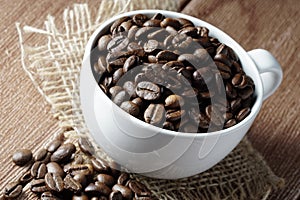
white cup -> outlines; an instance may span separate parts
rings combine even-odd
[[[97,144],[113,159],[131,172],[140,173],[146,176],[165,179],[176,179],[191,176],[202,172],[212,167],[220,161],[234,149],[244,136],[249,129],[261,108],[262,102],[267,98],[277,89],[281,82],[282,78],[282,70],[278,62],[268,51],[261,49],[257,49],[247,52],[235,41],[225,33],[214,26],[199,19],[183,14],[175,12],[159,10],[140,10],[125,13],[116,16],[103,23],[92,35],[86,47],[80,78],[80,91],[81,105],[85,121],[92,136]],[[197,26],[203,26],[209,29],[210,36],[217,38],[221,42],[232,48],[238,56],[245,72],[252,78],[255,84],[255,93],[256,99],[249,115],[243,120],[234,126],[227,129],[208,133],[189,134],[185,133],[166,130],[146,123],[130,115],[121,109],[108,98],[99,87],[93,75],[90,58],[92,49],[96,43],[100,35],[104,33],[113,22],[117,19],[124,16],[131,16],[140,13],[151,16],[159,12],[167,17],[176,18],[184,18],[190,20]]]

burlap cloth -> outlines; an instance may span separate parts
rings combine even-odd
[[[75,140],[79,136],[89,136],[81,111],[79,101],[78,80],[85,46],[92,32],[105,20],[116,14],[130,10],[151,8],[171,10],[177,10],[180,4],[176,1],[170,0],[163,1],[157,0],[145,1],[131,0],[133,1],[119,0],[112,1],[108,0],[104,0],[100,3],[98,11],[92,8],[89,8],[87,4],[75,4],[73,8],[69,8],[64,11],[62,18],[59,18],[58,24],[52,16],[48,16],[45,22],[45,29],[40,29],[28,26],[21,27],[17,24],[19,35],[21,48],[22,64],[24,69],[38,90],[49,104],[51,104],[53,114],[58,120],[58,122],[66,138],[70,140]],[[244,138],[240,144],[221,162],[207,171],[189,178],[177,180],[161,180],[148,178],[135,174],[131,174],[131,176],[141,181],[152,190],[153,195],[159,199],[248,199],[266,199],[273,189],[275,189],[283,185],[283,180],[277,177],[271,170],[257,151],[253,149],[247,138]],[[101,149],[95,145],[97,149],[97,156],[110,160]],[[29,37],[36,37],[35,44],[30,44],[24,43],[24,38]],[[54,138],[58,133],[53,133]]]

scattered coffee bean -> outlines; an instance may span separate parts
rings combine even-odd
[[[31,176],[36,179],[39,179],[44,178],[46,173],[47,173],[47,169],[46,165],[42,162],[40,161],[38,161],[34,163],[31,168]]]
[[[67,162],[71,157],[73,153],[75,153],[76,148],[74,144],[70,143],[67,143],[62,145],[54,152],[53,153],[51,157],[51,161],[54,162]]]
[[[132,191],[131,189],[123,185],[117,184],[115,184],[112,189],[114,191],[118,191],[122,194],[123,198],[128,199],[132,199],[133,196]]]
[[[41,194],[41,200],[59,200],[62,198],[57,197],[57,196],[50,192],[45,192]]]
[[[57,150],[60,146],[62,142],[61,140],[55,140],[51,141],[48,145],[47,150],[52,153]]]
[[[95,152],[94,148],[89,140],[86,138],[81,137],[80,139],[79,137],[78,143],[80,150],[86,154],[91,155],[93,155]]]
[[[27,164],[30,160],[31,162],[32,156],[32,152],[30,150],[26,149],[21,149],[17,151],[12,155],[12,159],[15,164],[19,166],[23,166]]]
[[[21,195],[23,189],[22,185],[21,185],[17,182],[12,182],[8,184],[7,184],[5,188],[4,187],[4,192],[5,198],[10,199],[14,199]]]
[[[31,183],[31,187],[30,187],[32,192],[35,193],[42,193],[48,191],[48,189],[45,182],[45,179],[34,179]]]

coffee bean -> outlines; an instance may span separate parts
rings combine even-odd
[[[27,164],[30,160],[31,162],[32,156],[32,152],[28,149],[21,149],[17,151],[12,155],[12,159],[15,164],[19,166],[23,166]]]
[[[136,14],[138,15],[134,15],[132,18],[134,23],[139,26],[143,26],[143,25],[148,19],[149,18],[145,15],[141,14]]]
[[[88,155],[93,155],[95,152],[95,150],[91,143],[88,139],[89,138],[85,138],[81,137],[78,140],[78,144],[81,151]]]
[[[238,96],[242,98],[244,100],[248,99],[254,92],[253,88],[250,86],[246,86],[244,89],[240,90],[239,91]]]
[[[107,196],[113,191],[105,184],[101,182],[97,181],[95,183],[96,187],[97,185],[99,189],[101,194]]]
[[[144,27],[143,27],[137,30],[136,35],[135,33],[135,38],[136,40],[140,40],[145,41],[145,38],[146,40],[148,34],[151,32],[153,32],[153,30],[157,30],[152,27],[146,26]]]
[[[47,147],[47,151],[52,153],[58,149],[62,143],[62,141],[60,140],[54,140],[50,142]]]
[[[241,98],[237,98],[235,99],[230,102],[230,106],[233,113],[234,113],[240,108],[242,99]]]
[[[113,84],[117,84],[120,79],[123,75],[124,74],[123,69],[124,68],[120,68],[116,70],[113,74]]]
[[[131,190],[139,196],[150,196],[151,194],[151,193],[144,184],[141,183],[137,181],[131,180],[133,181],[130,181],[128,185]]]
[[[117,184],[124,185],[126,184],[129,179],[130,178],[128,173],[122,172],[124,173],[120,173],[122,174],[118,177]]]
[[[55,162],[50,162],[46,165],[47,169],[48,174],[49,173],[53,173],[57,174],[62,177],[64,177],[64,173],[65,174],[63,170],[59,164]]]
[[[104,183],[106,185],[110,187],[111,187],[115,184],[115,180],[113,176],[106,174],[98,174],[97,177],[98,182]]]
[[[164,28],[168,26],[170,26],[177,30],[181,27],[180,23],[175,19],[171,18],[165,18],[162,22],[161,20],[160,26]]]
[[[165,110],[163,104],[150,104],[146,110],[145,109],[144,115],[144,119],[146,123],[151,123],[149,124],[157,125],[164,121],[164,116]]]
[[[59,174],[48,173],[45,176],[45,183],[48,189],[55,192],[59,192],[63,191],[64,187],[64,183],[62,179],[63,178],[58,175]]]
[[[122,193],[118,191],[115,191],[111,192],[109,196],[109,200],[122,200],[123,198],[122,194],[120,194]]]
[[[189,26],[187,27],[185,27],[179,30],[181,31],[177,32],[180,34],[184,34],[188,36],[190,36],[194,38],[198,36],[197,29],[195,27]]]
[[[126,17],[122,17],[118,19],[112,24],[110,28],[110,31],[112,34],[114,30],[118,27],[125,21],[130,20],[130,17],[124,16]]]
[[[92,165],[94,169],[95,170],[100,173],[103,173],[108,174],[110,170],[111,170],[109,165],[105,160],[99,159],[98,159],[95,158],[91,160]]]
[[[80,183],[75,180],[76,179],[72,178],[72,176],[68,174],[64,179],[63,181],[64,183],[64,188],[73,192],[74,193],[79,193],[77,192],[81,191],[82,187]]]
[[[167,50],[162,50],[164,51],[160,51],[156,56],[157,60],[160,61],[164,61],[168,62],[169,61],[173,61],[177,60],[178,57],[179,56],[171,51]]]
[[[231,119],[229,120],[225,123],[224,128],[228,128],[233,126],[237,123],[235,119]]]
[[[94,170],[93,166],[90,164],[71,164],[71,165],[67,167],[64,169],[66,173],[70,174],[74,176],[74,175],[79,174],[89,175],[93,174],[93,170]]]
[[[18,182],[24,186],[32,180],[33,178],[29,169],[28,171],[24,172],[20,177],[18,181],[20,181]]]
[[[194,27],[194,24],[189,20],[182,18],[177,18],[177,20],[181,26],[182,28],[189,27]]]
[[[98,46],[97,46],[99,51],[103,51],[107,50],[107,46],[109,42],[110,42],[112,38],[111,35],[103,35],[105,36],[101,36],[98,41]]]
[[[122,23],[119,28],[122,28],[122,31],[119,32],[121,32],[126,31],[124,32],[128,32],[132,25],[133,26],[134,25],[133,20],[130,20],[126,21],[122,22]]]
[[[240,110],[236,117],[237,121],[239,122],[246,118],[250,113],[251,109],[248,107],[246,108],[244,108]]]
[[[123,66],[123,72],[125,73],[136,66],[137,66],[137,65],[139,61],[139,57],[135,56],[137,55],[133,55],[128,58],[126,60]]]
[[[184,105],[184,101],[182,97],[178,95],[172,95],[168,96],[165,100],[165,106],[171,108],[175,108],[180,107]]]
[[[121,91],[115,95],[114,99],[113,97],[113,102],[117,105],[121,105],[122,103],[123,102],[129,100],[130,96],[125,90],[123,90]]]
[[[131,98],[137,97],[136,96],[135,92],[136,84],[132,81],[126,81],[123,85],[123,89],[128,93]]]
[[[125,111],[131,115],[136,116],[140,115],[139,114],[139,107],[131,101],[127,101],[123,102],[120,106],[120,108],[121,108]]]
[[[143,25],[145,27],[160,27],[161,20],[153,19],[149,19],[151,20],[147,20]]]
[[[169,109],[171,110],[167,110],[166,113],[166,119],[170,121],[174,121],[178,120],[184,116],[185,114],[185,110],[179,110]]]
[[[160,48],[159,42],[156,40],[148,40],[144,45],[144,51],[147,53],[151,53]]]
[[[41,200],[59,200],[61,199],[52,193],[50,192],[45,192],[41,194]]]
[[[48,191],[48,189],[45,182],[45,179],[35,179],[37,180],[33,180],[31,183],[31,186],[30,187],[32,192],[35,193],[42,193]]]
[[[227,65],[227,66],[231,66],[233,62],[231,59],[229,59],[227,55],[221,54],[216,54],[214,58],[215,61],[218,61]]]
[[[94,67],[94,71],[99,74],[102,75],[105,73],[107,64],[106,58],[105,56],[101,56],[98,58],[98,62],[96,63],[95,63]]]
[[[232,98],[230,99],[235,99],[237,96],[237,92],[235,88],[231,85],[232,84],[228,82],[225,87],[225,89],[227,97]]]
[[[210,120],[213,124],[219,127],[224,124],[224,119],[222,113],[218,110],[216,106],[208,105],[210,106],[207,106],[205,110],[206,114],[206,115]]]
[[[85,194],[81,194],[80,196],[76,195],[73,195],[72,200],[89,200],[89,197]]]
[[[56,162],[63,163],[69,161],[73,153],[75,153],[76,149],[75,145],[71,143],[67,143],[62,145],[52,154],[51,159],[52,162]]]
[[[146,100],[154,100],[159,98],[160,96],[160,87],[155,84],[151,82],[146,81],[142,81],[137,84],[136,90],[136,94],[140,97]]]
[[[129,40],[127,37],[120,35],[121,36],[113,37],[107,45],[107,50],[113,52],[119,52],[126,48],[127,44],[128,46]]]
[[[17,182],[12,182],[8,184],[7,184],[5,188],[4,189],[4,194],[5,198],[10,199],[14,199],[21,195],[23,189],[22,185],[21,185]]]
[[[156,13],[151,19],[163,20],[165,18],[164,15],[163,15],[160,13]]]
[[[114,191],[118,191],[122,194],[123,198],[128,199],[132,199],[133,195],[131,190],[129,190],[131,189],[127,187],[119,184],[115,184],[112,189]]]
[[[44,178],[46,173],[47,173],[47,168],[45,164],[40,161],[38,161],[34,163],[31,168],[31,176],[34,178],[39,179]]]
[[[109,91],[110,97],[113,99],[119,92],[123,90],[124,89],[120,86],[114,86],[110,88]]]
[[[45,158],[47,154],[47,150],[43,148],[39,149],[34,155],[34,160],[37,161],[41,161]]]
[[[172,43],[175,48],[180,50],[187,54],[190,53],[194,52],[195,48],[195,42],[193,42],[193,38],[184,34],[177,34],[179,35],[175,35],[172,41]]]

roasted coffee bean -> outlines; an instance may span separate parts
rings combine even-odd
[[[83,194],[77,195],[73,195],[72,200],[89,200],[89,197],[85,194],[81,193]]]
[[[96,180],[95,185],[99,187],[100,191],[101,194],[107,196],[112,192],[111,188],[110,188],[105,184],[101,182],[97,181]]]
[[[91,143],[88,139],[89,138],[85,138],[81,137],[78,140],[78,144],[81,151],[88,155],[93,155],[95,152],[95,150]]]
[[[32,152],[28,149],[21,149],[17,151],[12,155],[12,159],[15,164],[19,166],[23,166],[27,164],[30,160],[31,162],[32,156]]]
[[[154,100],[159,98],[160,96],[160,87],[155,84],[151,82],[146,81],[142,81],[137,84],[136,90],[136,94],[140,97],[146,100]]]
[[[135,55],[133,55],[128,58],[126,60],[123,66],[123,72],[125,73],[131,69],[138,65],[139,59],[139,57]]]
[[[150,104],[146,110],[145,109],[144,115],[144,119],[146,123],[151,123],[149,124],[157,125],[164,121],[164,117],[165,111],[163,104]]]
[[[230,67],[220,62],[216,61],[215,62],[215,63],[217,67],[218,68],[221,75],[223,79],[227,80],[228,79],[231,77],[231,71]]]
[[[130,96],[125,90],[123,90],[121,91],[115,95],[114,99],[113,97],[113,102],[117,105],[121,105],[122,103],[123,102],[129,100]]]
[[[147,53],[151,53],[160,48],[159,42],[156,40],[148,40],[144,45],[144,51]]]
[[[206,107],[205,111],[206,115],[210,120],[213,124],[219,127],[224,124],[224,120],[223,115],[217,108],[218,107],[210,105]]]
[[[122,194],[123,198],[128,199],[132,199],[133,195],[132,190],[131,192],[130,188],[127,187],[119,184],[115,184],[112,189],[114,191],[118,191]]]
[[[177,36],[176,34],[172,40],[172,43],[175,48],[181,50],[186,53],[192,53],[194,51],[194,47],[190,46],[196,44],[193,41],[192,37],[190,37],[184,34],[178,34]]]
[[[71,143],[67,143],[62,145],[52,154],[51,159],[51,161],[54,162],[63,163],[69,161],[73,153],[75,153],[76,149],[75,145]]]
[[[112,38],[111,35],[105,35],[100,37],[98,42],[98,46],[97,46],[99,51],[103,51],[107,50],[107,46],[109,42],[110,42]]]
[[[184,35],[190,36],[194,38],[198,36],[197,31],[198,30],[194,27],[190,26],[186,27],[185,27],[181,29],[178,33],[181,34],[186,34]]]
[[[109,165],[105,160],[93,158],[91,161],[93,167],[95,171],[100,172],[98,173],[103,173],[108,174],[111,170]]]
[[[202,87],[202,86],[210,84],[210,83],[213,79],[213,73],[209,67],[204,67],[202,68],[201,68],[197,70],[193,73],[193,83],[197,86],[197,90],[198,89],[201,89],[199,88],[198,87]]]
[[[113,60],[108,63],[107,67],[107,71],[110,73],[112,73],[114,69],[121,68],[122,68],[122,67],[124,64],[126,60],[126,57],[120,57],[122,58],[118,58]]]
[[[124,74],[123,69],[124,68],[120,68],[116,70],[113,74],[113,84],[117,84],[120,79],[123,75]]]
[[[168,26],[170,26],[177,30],[182,26],[180,24],[176,19],[172,18],[165,18],[162,22],[161,20],[160,26],[164,28]]]
[[[150,196],[151,194],[151,193],[144,184],[141,183],[137,181],[133,180],[131,180],[128,185],[129,188],[135,193],[139,196]]]
[[[231,85],[232,84],[228,82],[225,87],[225,89],[227,97],[229,97],[231,99],[235,99],[237,96],[237,92],[235,88]]]
[[[111,39],[107,46],[107,50],[113,52],[119,52],[126,48],[129,43],[129,39],[127,37],[120,35],[121,36],[114,37]]]
[[[134,103],[131,101],[126,101],[122,103],[121,102],[120,108],[121,108],[128,113],[133,116],[138,116],[140,111],[139,112],[139,107]]]
[[[167,50],[162,50],[164,51],[160,51],[156,56],[157,60],[160,61],[167,61],[165,62],[173,61],[177,60],[178,56],[178,55],[171,51]]]
[[[43,148],[39,149],[34,155],[34,160],[37,161],[41,161],[45,158],[47,154],[47,150]]]
[[[50,162],[46,165],[47,169],[48,174],[49,173],[53,173],[57,174],[62,177],[64,177],[64,173],[65,174],[63,170],[59,164],[55,162]]]
[[[118,184],[123,185],[127,185],[126,184],[129,179],[129,174],[124,172],[122,173],[121,174],[118,178],[117,183]]]
[[[231,59],[229,59],[227,55],[223,54],[217,54],[214,56],[214,60],[217,61],[221,62],[227,65],[227,66],[231,66],[233,62]]]
[[[52,141],[48,144],[47,149],[47,151],[52,153],[58,149],[62,143],[62,142],[63,141],[59,140],[56,139]]]
[[[119,29],[120,28],[122,28],[122,31],[119,32],[121,32],[126,31],[124,32],[128,32],[132,25],[133,27],[134,24],[132,20],[129,20],[124,22],[120,25]]]
[[[23,185],[23,186],[30,182],[33,178],[29,169],[28,171],[24,172],[20,177],[18,181],[19,181],[19,183]]]
[[[200,61],[201,61],[199,57],[193,54],[182,54],[178,57],[178,61],[181,62],[186,63],[186,65],[191,65],[197,68],[202,67],[203,65],[203,63],[200,63]],[[206,64],[204,62],[205,66]]]
[[[109,93],[111,98],[113,99],[119,92],[123,90],[123,88],[122,87],[117,85],[118,86],[114,86],[109,89]]]
[[[160,13],[156,13],[151,19],[163,20],[165,18],[164,15],[163,15]]]
[[[50,192],[45,192],[41,194],[41,200],[59,200],[62,198],[57,197],[57,196]]]
[[[235,99],[230,102],[230,106],[233,113],[235,113],[241,106],[241,100],[242,102],[241,98],[237,98]]]
[[[136,14],[138,15],[134,15],[132,18],[133,22],[137,25],[139,26],[143,26],[143,25],[148,19],[149,18],[145,15],[141,14]]]
[[[110,187],[111,187],[115,184],[115,180],[113,176],[106,174],[98,174],[97,177],[98,182],[104,183],[106,185]]]
[[[93,170],[94,170],[92,165],[90,164],[72,164],[67,167],[65,168],[64,169],[65,172],[74,176],[74,175],[79,174],[89,175],[93,174]]]
[[[170,109],[172,110],[167,110],[166,115],[166,119],[169,121],[174,121],[178,120],[184,116],[185,114],[185,110],[176,110]]]
[[[123,198],[122,194],[120,194],[122,193],[118,191],[115,191],[111,192],[109,196],[109,200],[122,200]]]
[[[251,109],[248,107],[246,108],[244,108],[240,110],[236,117],[237,121],[239,122],[246,118],[250,113]]]
[[[37,179],[39,179],[44,178],[46,173],[47,173],[47,168],[45,164],[40,161],[38,161],[34,163],[31,168],[31,176]]]
[[[164,29],[159,29],[155,31],[148,34],[147,37],[149,39],[158,40],[156,41],[162,42],[162,39],[166,38],[169,34],[168,31],[167,31]]]
[[[149,19],[151,20],[147,20],[143,25],[145,27],[160,27],[161,20],[153,19]]]
[[[123,85],[123,89],[129,94],[130,98],[135,98],[136,96],[135,92],[136,84],[134,82],[130,81],[126,81]]]
[[[8,184],[7,184],[5,188],[4,189],[4,194],[5,198],[10,199],[14,199],[21,195],[23,189],[22,185],[21,185],[17,182],[12,182]]]
[[[169,130],[174,130],[175,129],[173,123],[171,122],[165,121],[163,124],[163,128]]]
[[[233,126],[237,123],[235,119],[230,119],[225,123],[224,128],[228,128]]]
[[[64,187],[64,183],[62,177],[61,178],[58,174],[48,173],[45,176],[45,183],[48,189],[55,192],[59,192],[63,191]]]
[[[85,174],[75,174],[73,177],[74,180],[81,184],[82,187],[85,187],[87,183],[87,178]]]
[[[96,63],[95,63],[94,67],[94,71],[99,74],[103,75],[103,74],[106,70],[107,63],[106,58],[105,56],[101,56],[98,58],[98,62]]]
[[[31,185],[30,187],[32,192],[35,193],[41,193],[45,192],[49,190],[46,185],[45,180],[46,179],[34,179],[33,181],[32,179]]]
[[[184,105],[184,101],[182,97],[179,95],[172,95],[168,96],[165,100],[165,106],[171,108],[175,108],[180,107]]]
[[[150,197],[135,197],[134,200],[154,200]]]
[[[194,27],[194,24],[189,20],[182,18],[177,18],[177,20],[181,26],[181,28],[190,27]]]
[[[248,99],[253,93],[254,91],[252,87],[250,86],[246,86],[248,87],[243,88],[245,89],[239,90],[238,95],[240,97],[244,100]]]
[[[110,32],[113,33],[114,30],[118,27],[125,21],[131,20],[130,19],[130,17],[124,16],[126,17],[122,17],[118,19],[112,24],[110,28]]]
[[[73,192],[74,193],[79,193],[77,192],[81,191],[82,187],[80,183],[73,178],[72,177],[72,176],[68,174],[64,179],[63,181],[64,183],[64,188]]]
[[[147,36],[149,33],[155,31],[153,30],[158,30],[153,28],[154,27],[151,27],[145,26],[147,27],[143,27],[139,29],[138,29],[135,35],[135,39],[138,40],[144,39],[142,40],[146,41],[144,40],[148,37]]]

